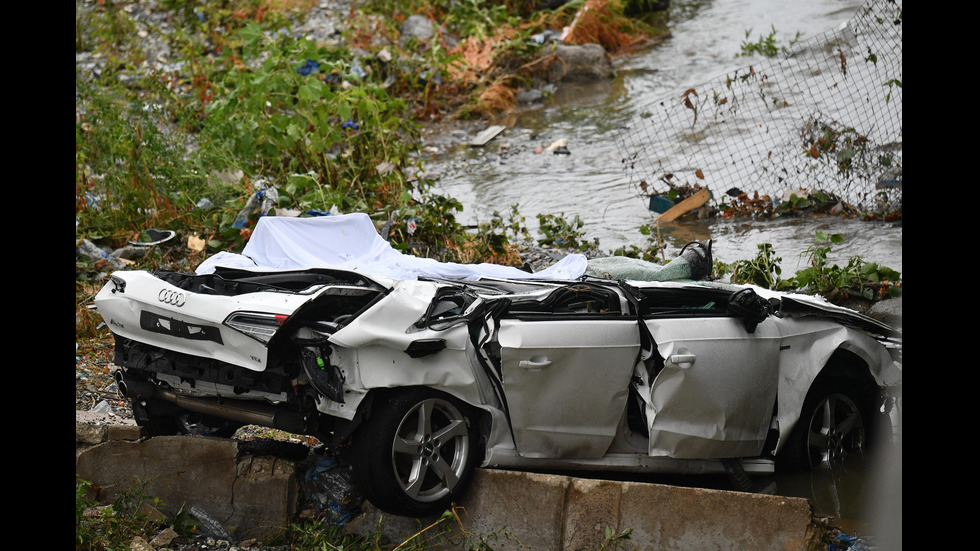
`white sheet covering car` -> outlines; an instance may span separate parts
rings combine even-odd
[[[358,487],[371,502],[390,513],[419,516],[441,512],[459,497],[474,466],[699,473],[721,472],[735,464],[749,473],[823,467],[864,449],[876,430],[876,418],[901,395],[901,332],[860,314],[809,296],[780,294],[757,288],[696,280],[710,264],[710,249],[698,245],[682,256],[692,280],[632,281],[584,276],[586,262],[575,254],[549,271],[533,274],[504,266],[447,264],[403,255],[390,248],[364,214],[312,219],[262,218],[242,255],[216,254],[193,273],[116,271],[94,301],[116,340],[117,381],[121,393],[132,400],[135,417],[152,434],[175,434],[203,427],[223,435],[243,424],[258,424],[319,437],[352,464]]]

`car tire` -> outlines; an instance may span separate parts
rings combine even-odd
[[[451,396],[430,389],[416,388],[377,396],[370,416],[353,436],[351,462],[357,487],[372,504],[391,514],[414,517],[424,517],[442,513],[458,498],[468,482],[478,456],[476,424],[470,408]]]
[[[813,384],[802,407],[801,415],[786,444],[779,453],[776,461],[778,470],[785,472],[800,472],[816,469],[840,467],[849,457],[863,454],[869,444],[872,425],[872,414],[866,394],[861,392],[856,385],[834,378],[826,378]]]

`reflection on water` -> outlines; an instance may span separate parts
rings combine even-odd
[[[866,533],[865,523],[867,512],[864,507],[869,497],[871,478],[868,474],[874,471],[868,459],[857,457],[851,457],[846,460],[844,465],[831,469],[821,469],[803,473],[777,474],[772,477],[775,482],[775,493],[779,495],[809,498],[815,515],[833,517],[847,524],[854,524],[857,532]]]
[[[893,413],[895,426],[879,428],[879,444],[863,456],[849,456],[843,464],[833,469],[823,469],[802,473],[778,473],[772,476],[775,486],[775,494],[809,499],[815,515],[833,517],[837,525],[849,533],[873,537],[877,549],[901,549],[902,503],[902,451],[900,414]]]

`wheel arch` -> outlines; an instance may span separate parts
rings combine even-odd
[[[877,413],[882,404],[883,395],[879,384],[873,374],[871,366],[868,361],[845,345],[840,345],[830,356],[816,375],[811,381],[801,402],[801,411],[795,411],[791,422],[786,426],[780,426],[780,438],[775,450],[777,458],[783,455],[786,449],[797,436],[797,425],[800,421],[804,403],[812,399],[814,392],[823,392],[828,388],[848,389],[857,401],[866,421],[865,428],[866,441],[870,444],[875,440],[878,424]],[[780,419],[785,424],[786,418]]]
[[[811,388],[816,382],[828,379],[835,379],[847,382],[866,392],[878,393],[879,386],[871,372],[870,363],[844,344],[835,350],[811,384]]]
[[[841,342],[815,372],[802,395],[789,401],[795,408],[787,408],[785,399],[779,400],[776,415],[779,427],[779,437],[774,446],[766,448],[779,453],[783,448],[800,418],[804,401],[814,390],[829,384],[853,388],[856,392],[866,415],[871,416],[881,404],[882,395],[881,388],[872,371],[871,362],[859,353],[861,349],[849,345],[848,341]],[[784,387],[781,391],[792,390]]]

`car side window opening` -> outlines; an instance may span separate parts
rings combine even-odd
[[[672,289],[643,290],[643,299],[640,304],[641,316],[669,316],[680,315],[685,317],[700,315],[709,315],[713,316],[726,315],[731,315],[727,308],[727,298],[724,294],[712,292],[708,293],[698,290]]]
[[[582,315],[617,316],[623,314],[619,296],[614,290],[586,284],[574,284],[558,288],[544,300],[522,301],[514,301],[507,313],[514,316],[543,314],[560,316],[569,315],[575,316]]]

